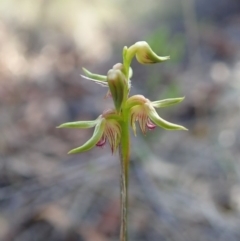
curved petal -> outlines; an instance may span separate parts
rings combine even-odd
[[[175,124],[169,122],[161,118],[158,114],[154,108],[155,107],[149,106],[148,105],[149,109],[149,114],[148,112],[149,117],[154,123],[160,127],[161,127],[167,130],[188,130],[185,127]]]
[[[79,147],[71,150],[71,151],[68,152],[68,154],[74,154],[83,152],[87,151],[91,149],[98,143],[102,136],[104,132],[105,120],[102,120],[101,122],[96,125],[94,132],[92,136],[86,143]]]
[[[154,108],[159,108],[166,107],[177,104],[183,101],[185,97],[182,97],[178,98],[172,98],[156,101],[151,102],[152,104],[152,106],[156,107]]]
[[[87,77],[83,75],[80,76],[85,79],[90,80],[104,87],[108,87],[108,83],[107,82],[94,79]]]
[[[96,120],[90,121],[84,121],[70,122],[64,123],[57,127],[55,128],[83,128],[81,129],[91,128],[95,126],[100,120],[98,117]]]

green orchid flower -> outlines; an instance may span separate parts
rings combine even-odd
[[[81,121],[65,123],[57,127],[60,128],[79,128],[83,129],[95,127],[92,137],[84,144],[83,145],[72,150],[68,152],[68,154],[72,154],[84,152],[89,150],[96,146],[103,147],[106,143],[106,141],[108,141],[112,151],[112,153],[115,153],[118,147],[120,141],[121,135],[121,127],[119,123],[120,117],[116,114],[114,110],[109,110],[100,115],[96,120],[90,121]]]
[[[137,95],[130,97],[127,101],[127,105],[130,111],[130,123],[132,128],[135,135],[136,137],[136,127],[135,122],[138,121],[139,123],[140,128],[144,135],[145,134],[146,134],[147,129],[151,130],[155,129],[156,125],[167,130],[187,130],[185,127],[171,123],[161,118],[156,111],[155,108],[167,107],[168,106],[176,104],[181,102],[184,98],[178,98],[168,99],[157,101],[152,102],[148,99],[141,95]]]

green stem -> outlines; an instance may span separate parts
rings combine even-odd
[[[123,113],[124,119],[121,124],[122,132],[120,147],[119,151],[121,164],[121,179],[120,183],[121,193],[121,220],[120,237],[120,241],[127,241],[127,222],[128,202],[128,179],[129,165],[130,145],[130,140],[127,114],[124,116],[125,113]]]

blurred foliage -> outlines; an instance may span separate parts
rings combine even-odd
[[[147,37],[147,41],[155,52],[162,56],[170,56],[170,60],[165,63],[163,63],[164,67],[157,68],[153,68],[148,72],[147,81],[146,87],[147,87],[146,91],[152,95],[155,99],[171,98],[181,95],[180,87],[178,82],[173,80],[176,78],[175,73],[175,68],[180,68],[184,59],[186,52],[186,40],[183,33],[173,33],[168,27],[162,27],[154,31]]]
[[[180,64],[184,57],[184,56],[186,49],[186,40],[183,33],[172,33],[172,32],[169,28],[165,27],[161,27],[160,29],[154,30],[150,36],[148,36],[147,41],[149,44],[159,55],[164,56],[170,56],[171,58],[169,62],[168,60],[168,64]]]

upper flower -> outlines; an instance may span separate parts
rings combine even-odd
[[[143,41],[138,41],[140,42],[137,42],[133,45],[127,49],[125,46],[126,55],[126,59],[130,62],[135,55],[137,60],[137,61],[142,64],[150,64],[159,63],[170,59],[170,57],[168,56],[163,56],[165,57],[159,56],[151,49],[147,42]]]
[[[120,117],[112,110],[108,110],[98,117],[96,120],[92,121],[82,121],[65,123],[59,126],[58,128],[91,128],[95,126],[95,128],[92,136],[85,144],[70,151],[69,154],[79,153],[87,151],[91,149],[95,146],[101,146],[105,145],[106,141],[108,141],[112,151],[112,153],[115,153],[117,149],[120,142],[121,134],[121,127],[119,123]]]
[[[155,109],[155,107],[164,107],[172,105],[180,102],[185,98],[180,98],[168,99],[157,101],[152,102],[148,99],[141,95],[137,95],[130,97],[127,101],[127,105],[130,111],[130,123],[133,129],[135,136],[136,134],[136,127],[135,122],[138,120],[141,131],[145,134],[147,130],[147,129],[151,130],[155,128],[157,126],[161,127],[167,130],[187,130],[185,127],[171,123],[161,118],[158,114]]]

